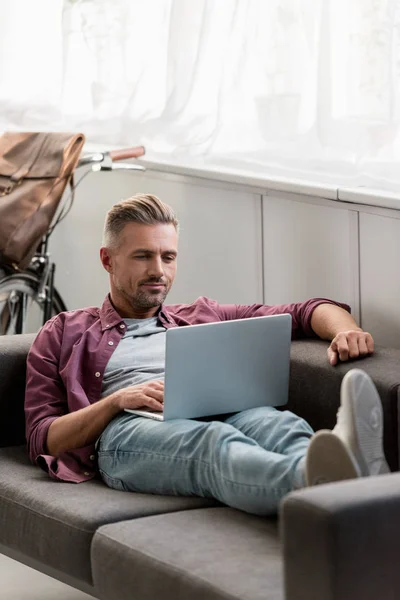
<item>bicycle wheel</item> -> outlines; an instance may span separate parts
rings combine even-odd
[[[44,304],[37,301],[39,280],[32,274],[23,273],[9,275],[0,280],[0,335],[9,335],[21,333],[35,333],[39,330],[43,323],[44,313]],[[51,310],[51,317],[67,309],[58,291],[54,288],[53,293],[53,300]]]

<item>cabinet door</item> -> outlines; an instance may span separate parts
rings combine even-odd
[[[264,291],[266,304],[274,304],[305,300],[312,297],[324,297],[350,304],[357,320],[359,315],[358,236],[357,213],[347,209],[286,199],[282,197],[264,196],[263,202],[264,246]]]
[[[261,195],[200,184],[199,180],[154,172],[134,173],[113,172],[89,175],[78,189],[73,209],[66,219],[57,227],[52,240],[52,251],[57,264],[56,285],[64,298],[69,309],[101,303],[108,290],[108,275],[102,268],[99,258],[103,226],[106,212],[113,204],[138,192],[155,194],[174,208],[180,221],[180,236],[177,278],[166,302],[172,303],[191,302],[201,295],[208,296],[222,303],[239,303],[248,304],[262,301],[262,252]]]
[[[372,333],[378,344],[400,348],[400,220],[366,213],[360,213],[360,272],[361,294],[361,311],[363,327]]]

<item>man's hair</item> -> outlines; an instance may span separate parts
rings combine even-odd
[[[171,207],[163,202],[157,197],[153,195],[141,193],[115,204],[107,213],[104,227],[103,238],[103,246],[113,248],[118,247],[120,240],[120,235],[126,224],[132,222],[149,225],[160,224],[172,224],[178,232],[179,225],[178,221]]]

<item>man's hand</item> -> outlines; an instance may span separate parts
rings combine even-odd
[[[361,330],[348,330],[350,331],[341,332],[336,335],[332,341],[327,351],[330,364],[335,366],[339,361],[345,361],[372,354],[374,350],[374,340],[370,334]]]
[[[328,358],[331,365],[336,365],[339,361],[345,361],[372,354],[374,350],[374,342],[372,337],[369,333],[365,332],[359,327],[354,319],[347,311],[340,307],[332,304],[322,303],[315,308],[312,314],[311,321],[311,326],[314,332],[322,339],[331,340],[330,346],[328,350]]]
[[[119,412],[126,408],[136,409],[145,407],[157,411],[163,411],[164,384],[162,380],[155,380],[116,391],[109,396],[79,410],[61,416],[53,420],[49,428],[46,441],[48,453],[56,457],[67,451],[83,447],[93,443],[97,440],[108,424]]]
[[[161,380],[155,380],[132,386],[119,390],[116,394],[119,408],[121,411],[125,409],[141,409],[145,408],[156,411],[163,411],[164,391],[164,382]]]

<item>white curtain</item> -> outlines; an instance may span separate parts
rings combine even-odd
[[[149,156],[169,158],[176,162],[234,167],[268,175],[288,176],[349,186],[364,185],[397,190],[400,183],[400,0],[0,0],[0,129],[82,130],[90,140],[115,145],[145,144]]]

